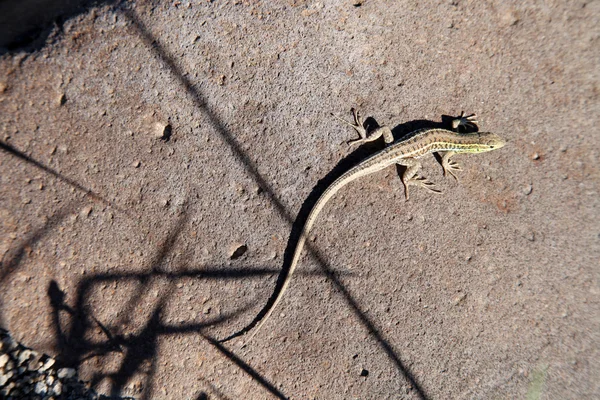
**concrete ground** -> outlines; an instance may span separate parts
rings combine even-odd
[[[0,62],[0,324],[27,346],[56,356],[102,393],[148,399],[585,399],[600,398],[600,1],[374,1],[144,1],[86,5],[12,47],[6,43]],[[415,187],[407,203],[395,167],[366,177],[344,188],[323,210],[288,292],[269,321],[248,346],[240,349],[241,339],[217,342],[250,324],[271,296],[296,232],[319,193],[347,166],[383,146],[382,142],[353,151],[344,143],[357,135],[329,114],[348,118],[352,106],[401,133],[464,111],[479,114],[479,129],[498,133],[509,142],[501,151],[456,157],[463,167],[459,182],[444,177],[434,156],[424,160],[424,174],[444,192],[439,196]]]

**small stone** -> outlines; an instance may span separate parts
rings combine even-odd
[[[71,368],[62,368],[58,370],[57,374],[59,379],[68,379],[73,377],[76,373],[75,369]]]
[[[205,308],[204,306],[203,313],[206,315],[210,314],[212,310],[213,309],[209,306],[206,306]]]
[[[533,189],[531,184],[527,185],[526,185],[522,188],[522,192],[524,195],[528,195],[532,193],[532,189]]]
[[[535,234],[532,230],[531,232],[528,232],[526,236],[527,240],[531,241],[531,242],[535,241]]]
[[[18,356],[18,365],[20,366],[29,360],[33,355],[32,351],[28,350],[23,350]]]
[[[172,134],[172,127],[170,124],[161,122],[156,122],[155,125],[155,136],[160,139],[164,141],[169,141],[170,138]]]
[[[37,394],[46,394],[48,390],[48,389],[47,385],[43,382],[40,381],[35,384],[34,391]]]
[[[240,258],[243,254],[245,254],[248,249],[249,248],[245,245],[241,245],[237,244],[230,247],[230,259],[233,260]]]
[[[465,293],[461,293],[455,297],[452,302],[454,306],[458,305],[463,302],[466,297],[466,295]]]
[[[55,363],[55,361],[53,358],[49,358],[39,369],[41,371],[45,371],[52,367]]]
[[[141,162],[136,160],[136,162],[135,160],[132,164],[132,166],[135,168],[139,168],[141,164]]]
[[[7,385],[3,387],[5,388],[0,389],[0,398],[1,396],[2,395],[11,394],[11,392],[14,387],[15,389],[16,384],[13,382],[11,382]],[[13,395],[14,393],[14,392],[12,393]]]
[[[3,93],[7,90],[8,86],[6,82],[0,82],[0,93]]]
[[[54,386],[52,390],[53,390],[54,394],[58,395],[59,397],[62,393],[63,384],[59,381],[57,381]]]
[[[84,207],[81,211],[80,215],[83,217],[87,217],[88,216],[92,213],[93,208],[91,205],[87,205],[89,206]]]
[[[352,0],[352,5],[355,7],[359,7],[363,5],[364,1],[365,0]]]
[[[5,373],[0,373],[0,386],[4,386],[13,375],[13,373],[12,371],[8,371]]]
[[[57,98],[57,100],[56,102],[59,107],[63,105],[67,102],[67,98],[65,93],[61,93]]]
[[[534,153],[533,155],[532,153],[531,159],[534,160],[538,160],[540,159],[540,155],[538,153]]]
[[[360,373],[360,376],[365,377],[367,377],[369,373],[369,371],[363,368]]]
[[[504,23],[509,26],[514,26],[518,24],[520,20],[519,16],[516,10],[512,9],[514,10],[508,10],[504,12],[501,18]]]

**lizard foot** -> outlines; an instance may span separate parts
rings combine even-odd
[[[347,121],[331,113],[331,115],[340,121],[352,127],[359,135],[359,139],[353,140],[347,142],[348,145],[353,145],[362,143],[367,137],[367,132],[364,127],[362,118],[359,112],[353,108],[350,110],[353,114],[353,122]]]
[[[440,190],[435,188],[435,184],[427,179],[419,175],[415,175],[415,176],[405,181],[403,180],[405,191],[406,200],[409,200],[409,191],[408,189],[410,185],[419,186],[435,193],[441,194],[443,192]]]
[[[459,133],[461,126],[465,130],[470,129],[477,128],[477,118],[476,114],[465,115],[464,111],[461,111],[461,115],[453,120],[452,121],[452,129]]]
[[[453,171],[462,171],[462,169],[459,164],[455,161],[451,160],[448,158],[444,158],[442,162],[443,172],[444,170],[444,177],[448,173],[458,181],[458,177],[455,175]]]

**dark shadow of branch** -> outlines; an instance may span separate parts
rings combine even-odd
[[[186,75],[175,59],[165,48],[150,32],[134,12],[123,7],[122,12],[132,23],[147,46],[152,49],[183,87],[199,109],[203,111],[216,131],[230,148],[236,157],[244,166],[249,173],[263,190],[274,206],[278,213],[292,225],[296,226],[292,231],[290,242],[297,242],[297,232],[294,238],[294,231],[298,231],[296,222],[275,193],[273,188],[260,174],[255,164],[243,150],[232,134],[218,116],[208,106],[201,91],[196,87]],[[354,313],[358,315],[360,319],[403,375],[412,385],[421,399],[427,399],[424,389],[417,382],[409,368],[403,364],[399,356],[368,317],[360,309],[358,304],[337,278],[331,280],[344,296]],[[280,275],[276,284],[276,289],[269,301],[276,296],[287,273],[284,269]],[[330,276],[335,276],[323,258],[319,257],[317,259],[322,269]],[[288,245],[286,252],[289,258],[290,250],[293,246]],[[303,207],[302,212],[306,214],[306,209],[311,207]],[[314,249],[309,248],[314,255]],[[266,312],[264,307],[261,314]],[[304,204],[310,204],[309,200]],[[317,200],[313,199],[312,204]]]
[[[71,366],[78,367],[84,361],[93,357],[102,356],[112,353],[121,353],[123,358],[117,371],[109,374],[96,374],[92,379],[92,385],[96,385],[105,378],[109,378],[111,382],[111,396],[119,395],[129,380],[137,373],[143,370],[147,378],[139,399],[148,399],[153,398],[152,383],[156,370],[158,340],[163,336],[189,334],[199,334],[204,336],[203,329],[223,323],[248,310],[250,306],[240,308],[234,313],[226,314],[201,323],[182,324],[177,326],[165,324],[161,317],[162,311],[175,291],[174,286],[178,279],[193,277],[204,279],[202,271],[198,270],[179,273],[167,271],[164,264],[166,258],[176,244],[179,237],[189,218],[186,207],[183,212],[151,260],[152,265],[148,272],[140,273],[120,273],[91,275],[81,280],[77,286],[76,306],[72,308],[65,304],[65,295],[55,281],[51,281],[48,290],[52,314],[54,332],[60,363]],[[123,316],[132,314],[147,290],[150,283],[158,277],[168,280],[167,286],[142,330],[138,333],[126,336],[118,333],[112,333],[123,323],[119,319],[112,321],[110,325],[102,324],[94,315],[87,303],[91,290],[96,286],[109,281],[118,282],[125,280],[136,280],[139,284],[138,289],[124,306]],[[229,353],[220,346],[219,350],[248,373],[254,379],[268,390],[281,398],[285,398],[273,385],[242,361]],[[98,328],[106,338],[100,341],[88,339],[89,334],[94,328]],[[63,330],[60,316],[60,312],[66,312],[70,319],[70,330]],[[220,279],[227,274],[227,270],[214,271],[208,275]]]
[[[119,208],[115,205],[90,189],[83,186],[77,182],[61,174],[53,169],[34,159],[10,145],[10,144],[0,141],[0,149],[28,163],[57,178],[61,181],[82,192],[91,199],[112,207],[121,212],[126,214],[126,211]]]
[[[260,384],[272,394],[279,399],[288,399],[285,395],[269,382],[259,374],[245,362],[239,357],[229,350],[217,340],[206,335],[203,335],[206,340],[211,344],[217,348],[224,356],[233,362],[239,367],[252,377],[254,380]]]

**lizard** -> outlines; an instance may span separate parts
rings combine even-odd
[[[449,158],[457,153],[478,153],[490,151],[504,147],[505,141],[499,136],[490,132],[478,132],[460,133],[460,128],[476,128],[476,114],[466,115],[462,111],[460,116],[451,121],[452,130],[437,128],[426,128],[414,130],[395,141],[389,126],[378,126],[369,130],[365,126],[359,112],[352,108],[353,122],[349,122],[341,118],[336,118],[349,125],[359,134],[359,138],[346,142],[350,147],[373,141],[383,137],[386,147],[360,162],[339,177],[325,189],[312,208],[305,222],[294,250],[291,263],[278,293],[268,309],[262,311],[263,318],[243,329],[247,332],[253,325],[258,324],[248,339],[243,342],[242,347],[246,346],[265,324],[282,298],[291,281],[292,276],[299,262],[301,254],[312,228],[324,206],[329,202],[339,190],[356,179],[384,169],[389,166],[396,164],[406,168],[401,178],[404,188],[405,199],[409,201],[409,186],[418,186],[436,193],[441,193],[432,182],[417,173],[421,170],[420,158],[430,153],[439,153],[444,174],[450,174],[458,181],[455,171],[461,171],[459,164]],[[225,342],[239,335],[235,334],[220,342]]]

